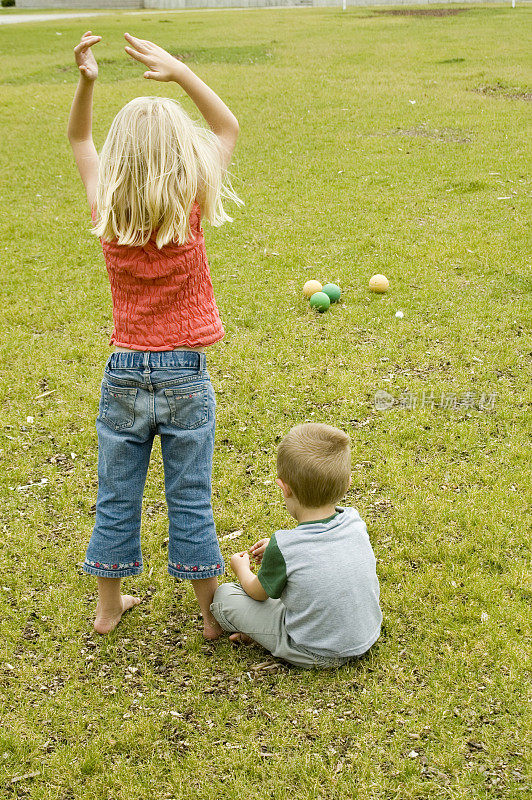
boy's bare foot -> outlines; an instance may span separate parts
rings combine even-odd
[[[105,608],[101,609],[98,603],[96,610],[96,618],[94,624],[94,628],[97,633],[104,635],[109,633],[116,628],[124,612],[129,610],[140,603],[140,598],[129,595],[120,595],[121,607],[114,609]]]
[[[237,632],[230,635],[229,638],[231,641],[246,644],[253,644],[254,640],[246,634],[239,632]]]
[[[207,640],[213,641],[216,640],[222,636],[224,632],[222,628],[214,617],[209,613],[209,617],[204,619],[203,637]]]

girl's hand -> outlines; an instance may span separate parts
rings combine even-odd
[[[236,553],[231,557],[230,562],[231,567],[237,575],[240,568],[246,567],[250,570],[250,561],[248,553],[245,551]]]
[[[254,559],[257,563],[261,563],[263,556],[265,550],[270,540],[269,538],[264,538],[255,543],[250,549],[249,552]]]
[[[134,59],[146,65],[150,70],[144,73],[145,78],[163,82],[174,81],[178,81],[180,72],[184,69],[184,64],[171,55],[161,47],[149,41],[136,38],[125,32],[125,39],[129,42],[130,46],[125,46],[125,51]]]
[[[98,65],[90,48],[101,40],[102,36],[92,35],[92,31],[87,31],[82,37],[80,42],[74,49],[75,60],[81,75],[90,81],[95,81],[98,76]]]

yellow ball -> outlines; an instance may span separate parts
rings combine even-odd
[[[304,284],[303,289],[303,293],[305,297],[310,298],[314,294],[322,290],[322,285],[319,281],[315,280],[309,280]]]
[[[369,283],[369,289],[376,293],[385,293],[389,288],[389,281],[384,275],[380,274],[375,274],[370,278]]]

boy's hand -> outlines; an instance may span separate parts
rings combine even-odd
[[[230,562],[231,568],[236,575],[240,569],[245,568],[250,569],[250,561],[248,553],[245,551],[236,553],[231,557]]]
[[[128,33],[124,33],[125,39],[129,42],[130,46],[125,46],[125,51],[134,59],[146,65],[150,70],[144,73],[145,78],[164,82],[173,81],[177,81],[180,73],[184,67],[183,63],[171,55],[164,49],[148,40],[143,40],[132,36]]]
[[[92,35],[92,31],[87,31],[82,37],[80,42],[74,49],[75,60],[81,75],[90,81],[95,81],[98,76],[98,65],[90,48],[101,40],[102,36]]]
[[[270,540],[269,538],[264,538],[255,543],[250,549],[249,552],[254,559],[257,563],[261,563],[263,556],[265,550]]]
[[[230,560],[231,567],[246,594],[255,600],[260,601],[264,601],[269,597],[259,581],[257,576],[251,571],[250,564],[249,554],[245,551],[233,554]]]

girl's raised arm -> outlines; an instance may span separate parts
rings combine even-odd
[[[193,101],[211,129],[219,139],[222,153],[224,170],[228,167],[237,139],[239,131],[238,121],[229,109],[213,90],[208,87],[187,65],[175,58],[161,47],[147,40],[137,39],[126,32],[125,37],[129,44],[124,49],[130,56],[148,66],[148,71],[143,74],[145,78],[164,82],[175,81],[180,85]]]
[[[92,207],[95,200],[99,166],[99,158],[92,139],[92,104],[94,83],[98,75],[98,67],[90,47],[100,41],[102,37],[93,35],[91,31],[87,31],[82,37],[80,42],[74,49],[75,59],[80,72],[79,81],[72,104],[68,124],[67,133],[81,178],[85,187],[89,203]]]

